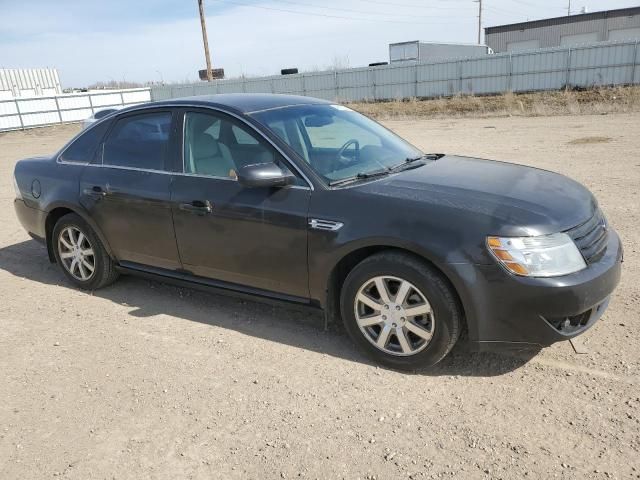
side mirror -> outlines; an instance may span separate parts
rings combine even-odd
[[[295,183],[295,176],[288,171],[284,172],[274,163],[261,163],[257,164],[247,165],[239,169],[237,173],[238,181],[243,185],[247,187],[283,187]]]

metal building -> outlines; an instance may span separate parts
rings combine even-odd
[[[36,68],[32,69],[0,69],[0,100],[24,97],[33,97],[54,95],[61,94],[62,92],[59,76],[56,68]]]
[[[622,9],[612,10],[589,13],[497,26],[485,28],[485,42],[495,53],[520,51],[551,47],[570,46],[608,41],[640,40],[640,6]]]

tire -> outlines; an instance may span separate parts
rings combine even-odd
[[[401,252],[388,251],[372,255],[361,262],[348,274],[342,287],[340,305],[344,326],[353,342],[377,362],[389,367],[404,370],[420,369],[437,364],[450,352],[458,339],[463,324],[462,313],[456,294],[448,282],[437,270],[415,257]],[[387,290],[387,303],[377,289],[380,285]],[[399,295],[403,296],[402,290],[406,293],[405,300],[395,302]],[[384,335],[385,328],[388,333]]]
[[[53,252],[57,263],[70,282],[82,289],[89,290],[96,290],[111,284],[118,278],[119,274],[116,269],[115,263],[108,254],[102,243],[91,227],[77,214],[70,213],[60,218],[54,226],[51,238]],[[89,255],[90,250],[93,254]]]

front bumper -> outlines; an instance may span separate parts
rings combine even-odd
[[[590,328],[603,314],[608,306],[610,297],[620,279],[623,254],[620,239],[614,231],[610,230],[606,253],[599,261],[574,274],[551,278],[533,278],[511,275],[498,265],[452,265],[460,282],[457,286],[462,298],[469,329],[469,339],[475,348],[481,350],[508,349],[531,346],[547,346],[553,343],[575,337]]]

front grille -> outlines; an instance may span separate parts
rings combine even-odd
[[[588,264],[594,263],[601,259],[605,254],[608,242],[608,228],[602,212],[599,209],[594,216],[586,222],[566,232],[574,241]]]

